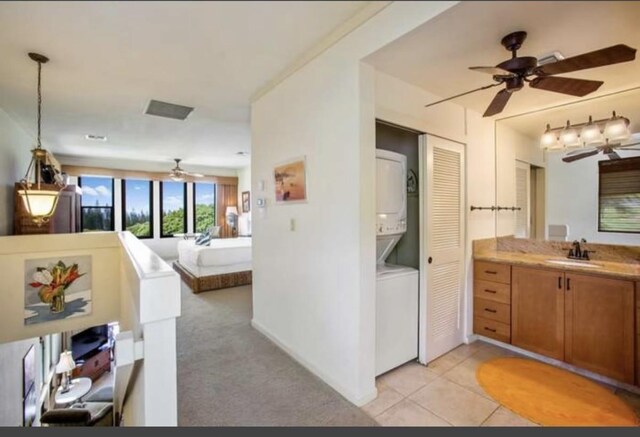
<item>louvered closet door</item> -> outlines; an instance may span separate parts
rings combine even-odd
[[[426,215],[425,219],[426,289],[426,334],[425,351],[426,363],[462,344],[463,336],[464,231],[464,145],[428,135],[426,141]]]

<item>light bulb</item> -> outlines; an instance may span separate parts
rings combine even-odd
[[[592,121],[592,117],[589,115],[589,121],[582,129],[580,135],[580,139],[582,143],[586,146],[596,146],[604,144],[604,138],[600,130],[599,126]]]
[[[560,140],[564,147],[570,148],[571,147],[577,147],[581,146],[581,142],[577,131],[571,127],[570,123],[568,120],[566,126],[562,131],[560,135]]]
[[[610,142],[614,142],[626,140],[630,137],[630,132],[628,127],[629,123],[629,120],[623,117],[616,116],[615,110],[613,116],[606,124],[604,132],[604,137]]]
[[[549,123],[546,129],[546,130],[541,137],[540,144],[541,149],[555,149],[559,148],[558,138],[556,132],[551,132]]]

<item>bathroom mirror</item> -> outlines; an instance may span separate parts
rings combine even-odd
[[[640,87],[594,98],[586,98],[574,103],[502,119],[496,121],[496,206],[503,208],[495,213],[496,236],[573,241],[583,238],[590,242],[617,244],[640,245]]]

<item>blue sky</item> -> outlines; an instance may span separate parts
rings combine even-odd
[[[83,194],[82,195],[82,206],[112,206],[112,178],[92,177],[86,177],[82,176],[81,181]]]
[[[112,198],[112,185],[111,178],[95,177],[81,177],[83,194],[81,203],[85,206],[111,206]],[[149,185],[148,181],[131,179],[126,181],[126,206],[127,212],[134,210],[137,212],[149,212]],[[163,204],[165,211],[170,211],[183,208],[184,202],[184,183],[180,182],[165,181],[163,184]],[[215,200],[214,189],[215,185],[211,183],[204,183],[200,182],[195,184],[196,204],[204,204],[213,205]]]
[[[126,180],[126,211],[130,212],[134,211],[139,213],[142,212],[149,215],[149,181],[141,180]]]
[[[196,204],[203,204],[214,205],[214,184],[206,183],[199,183],[194,184],[195,186]]]

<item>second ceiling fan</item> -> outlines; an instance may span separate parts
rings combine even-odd
[[[493,75],[494,83],[425,105],[428,107],[478,91],[502,85],[506,87],[498,92],[487,108],[483,116],[488,117],[502,112],[513,93],[523,88],[526,81],[533,88],[581,97],[596,91],[604,82],[600,81],[561,77],[555,75],[631,61],[635,59],[636,49],[620,44],[568,58],[555,62],[539,66],[537,58],[529,56],[518,56],[517,52],[521,47],[528,33],[519,31],[508,34],[501,40],[501,44],[513,54],[511,58],[493,67],[486,67],[482,66],[470,67],[471,70],[486,73]]]

